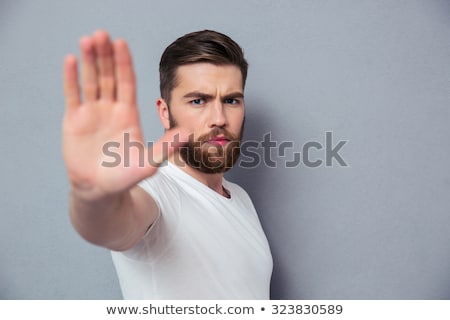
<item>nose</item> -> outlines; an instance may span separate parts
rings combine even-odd
[[[210,116],[209,127],[211,128],[218,127],[222,128],[226,126],[227,124],[227,119],[223,105],[221,101],[215,101],[210,110]]]

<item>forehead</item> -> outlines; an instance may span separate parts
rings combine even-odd
[[[206,91],[216,90],[225,91],[243,91],[243,83],[242,74],[239,68],[234,65],[216,65],[209,63],[194,63],[192,64],[183,65],[177,68],[176,73],[176,85],[173,91],[193,91],[191,90]]]

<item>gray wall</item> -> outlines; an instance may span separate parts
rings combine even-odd
[[[210,28],[229,34],[243,46],[251,65],[247,90],[247,139],[258,141],[269,131],[274,143],[293,142],[283,155],[279,149],[272,148],[270,160],[260,146],[251,152],[267,158],[253,170],[238,168],[227,176],[245,186],[253,198],[270,242],[275,262],[271,297],[287,299],[450,299],[450,174],[449,170],[450,68],[450,2],[425,0],[383,1],[237,1],[0,1],[0,94],[1,100],[0,187],[1,211],[0,234],[0,299],[115,299],[121,296],[108,251],[85,243],[71,228],[67,214],[68,185],[60,153],[60,126],[63,110],[61,87],[61,64],[65,53],[77,51],[78,37],[104,27],[114,36],[127,38],[134,53],[139,85],[139,102],[146,139],[151,142],[163,132],[153,104],[158,94],[157,66],[162,49],[177,37],[191,31]],[[322,150],[310,149],[309,160],[325,160],[325,132],[332,132],[333,146],[347,140],[338,153],[349,166],[343,168],[334,158],[332,166],[307,167],[304,162],[293,168],[286,168],[286,163],[311,142],[323,144]],[[275,168],[268,167],[268,160],[275,161]]]

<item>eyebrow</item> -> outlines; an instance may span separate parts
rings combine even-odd
[[[199,91],[192,91],[194,92],[190,92],[184,95],[183,98],[201,98],[209,100],[214,98],[215,97],[209,94],[203,93]],[[244,98],[244,94],[243,93],[238,91],[239,92],[233,92],[228,94],[223,97],[223,99],[236,98]]]

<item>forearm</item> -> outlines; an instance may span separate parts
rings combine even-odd
[[[130,189],[110,196],[106,196],[99,199],[93,199],[84,192],[78,192],[72,188],[70,203],[70,214],[72,223],[80,235],[88,241],[97,245],[102,246],[117,251],[121,251],[126,250],[132,247],[141,240],[151,224],[155,221],[159,214],[159,209],[154,199],[145,191],[136,185]]]
[[[80,235],[88,241],[94,244],[112,249],[118,250],[128,242],[126,238],[131,232],[133,221],[131,196],[129,190],[99,199],[87,199],[79,194],[80,193],[73,189],[70,196],[70,217],[73,225]]]

